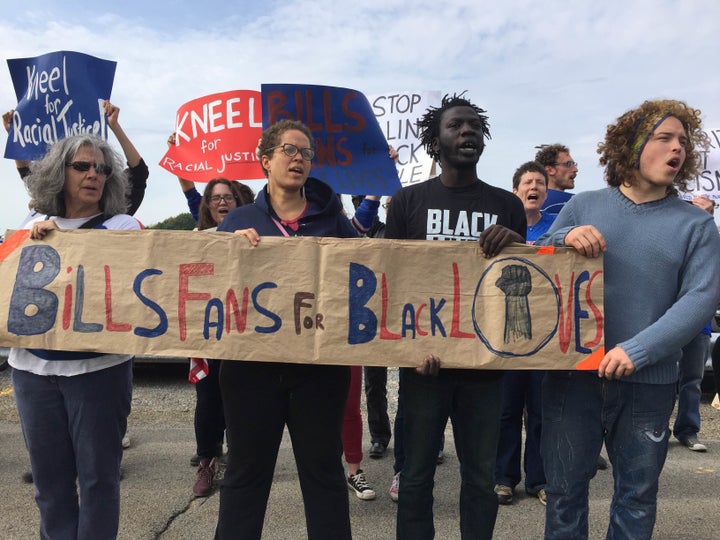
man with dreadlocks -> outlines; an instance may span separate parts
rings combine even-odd
[[[695,145],[706,143],[700,120],[700,112],[678,100],[649,101],[624,114],[608,128],[605,139],[597,148],[609,188],[578,194],[568,201],[551,228],[536,244],[572,247],[585,256],[596,257],[603,253],[605,336],[605,354],[596,373],[548,371],[542,387],[543,426],[541,448],[547,483],[546,539],[588,538],[588,485],[596,471],[595,460],[604,441],[613,469],[614,487],[607,538],[651,539],[656,517],[658,481],[667,454],[670,416],[673,409],[681,348],[697,335],[712,315],[720,297],[720,238],[711,215],[675,196],[698,171],[699,155]]]
[[[403,403],[405,463],[401,472],[397,520],[397,539],[420,540],[434,538],[433,509],[433,486],[438,453],[448,417],[452,420],[458,457],[461,463],[460,526],[462,539],[488,539],[492,537],[499,504],[494,489],[494,470],[498,439],[502,384],[500,371],[440,369],[441,358],[432,353],[422,358],[418,368],[402,368],[400,372],[400,399]],[[392,198],[392,211],[388,214],[385,238],[403,239],[479,241],[484,257],[493,257],[511,242],[525,243],[526,217],[521,200],[508,191],[486,184],[477,177],[476,166],[490,135],[485,111],[460,95],[445,96],[439,108],[431,107],[418,122],[423,147],[443,167],[440,175],[425,182],[401,189]]]

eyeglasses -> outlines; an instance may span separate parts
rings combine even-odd
[[[228,204],[229,204],[234,201],[235,201],[235,197],[233,195],[229,194],[224,194],[226,195],[214,195],[210,197],[210,201],[214,204],[218,204],[222,201],[223,201]]]
[[[92,166],[98,175],[107,176],[112,173],[112,169],[110,166],[103,164],[93,163],[86,161],[75,161],[71,162],[65,162],[66,167],[71,167],[75,170],[79,172],[85,172],[89,171]]]
[[[381,205],[383,209],[387,210],[389,208],[390,204],[390,202],[386,202]]]
[[[294,157],[299,151],[302,158],[307,161],[311,161],[315,155],[315,151],[311,148],[305,148],[301,149],[294,145],[289,143],[285,143],[269,149],[270,152],[276,149],[281,148],[284,153],[289,157]]]
[[[556,166],[561,165],[570,168],[579,166],[578,165],[578,163],[574,161],[566,161],[568,162],[554,163],[553,166]]]

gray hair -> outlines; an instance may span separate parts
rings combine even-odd
[[[34,209],[49,216],[65,217],[66,211],[64,196],[65,173],[66,163],[71,161],[81,147],[90,147],[103,154],[106,165],[111,166],[111,172],[106,178],[102,196],[99,202],[100,208],[104,216],[109,217],[127,212],[128,206],[129,182],[122,158],[105,140],[93,135],[77,135],[62,139],[53,144],[42,158],[32,163],[30,173],[24,180],[26,187],[31,198]]]

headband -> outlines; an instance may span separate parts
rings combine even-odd
[[[670,112],[664,113],[658,112],[654,114],[641,116],[636,123],[633,135],[633,150],[631,156],[631,161],[634,161],[634,167],[639,170],[640,164],[640,157],[650,136],[665,119],[672,115]]]

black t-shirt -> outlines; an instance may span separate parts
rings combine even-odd
[[[526,217],[523,205],[519,198],[510,192],[479,181],[469,186],[457,188],[450,188],[443,185],[438,176],[425,182],[399,190],[392,198],[391,210],[386,220],[385,238],[397,239],[448,240],[477,240],[484,229],[494,224],[502,225],[526,237]]]
[[[526,234],[526,215],[521,200],[510,192],[479,181],[469,186],[454,188],[445,187],[438,176],[425,182],[400,189],[392,198],[391,208],[386,219],[385,238],[393,239],[441,240],[477,241],[483,230],[495,224],[504,226],[518,233],[524,238]],[[468,370],[440,369],[440,376],[455,377],[466,377],[473,371],[475,378],[497,378],[502,372],[490,370]],[[429,351],[439,355],[442,362],[442,351]]]

